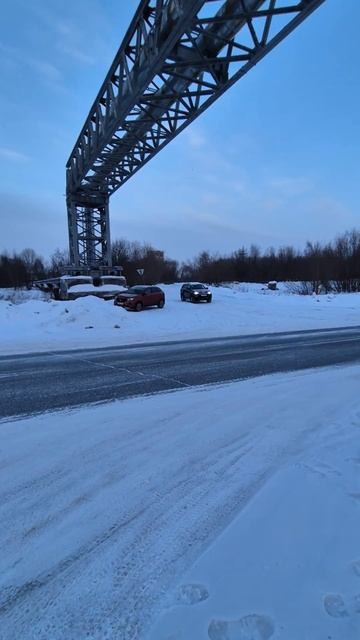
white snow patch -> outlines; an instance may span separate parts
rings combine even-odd
[[[32,289],[28,290],[26,289],[4,288],[0,288],[0,301],[6,301],[13,304],[21,304],[27,302],[31,300],[40,300],[45,301],[49,299],[49,295],[37,289]]]
[[[260,378],[216,387],[183,391],[0,423],[0,637],[9,640],[61,639],[158,640],[298,640],[311,639],[358,640],[360,632],[360,482],[360,405],[359,400],[360,366],[352,366]]]
[[[91,284],[78,284],[72,286],[68,288],[68,294],[75,293],[82,293],[90,295],[94,294],[95,296],[99,292],[107,291],[114,293],[119,293],[126,290],[126,287],[120,285],[112,284],[108,284],[96,286]]]

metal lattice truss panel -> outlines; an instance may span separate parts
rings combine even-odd
[[[110,241],[109,220],[109,212],[108,203],[101,205],[88,207],[68,202],[68,226],[69,230],[70,264],[76,266],[81,266],[111,265]]]
[[[292,4],[283,0],[142,0],[85,123],[67,164],[67,189],[68,201],[89,206],[107,202],[107,198],[240,78],[245,74],[325,0],[303,0]]]

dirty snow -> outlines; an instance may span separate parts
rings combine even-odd
[[[68,302],[41,299],[37,297],[25,302],[25,291],[20,298],[21,305],[15,295],[13,302],[0,299],[0,353],[14,353],[83,347],[93,347],[146,342],[272,332],[360,325],[360,294],[304,296],[289,293],[284,285],[277,291],[269,291],[259,284],[233,284],[226,287],[213,287],[213,303],[194,304],[181,302],[179,294],[180,284],[162,285],[166,295],[165,309],[147,309],[140,313],[129,312],[113,305],[112,301],[106,302],[91,296]]]
[[[105,640],[345,640],[358,640],[360,633],[360,405],[359,400],[360,366],[276,375],[215,387],[177,392],[0,423],[0,640]]]

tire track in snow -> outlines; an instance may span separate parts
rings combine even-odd
[[[42,503],[46,510],[52,497],[55,511],[43,528],[33,533],[22,547],[29,555],[47,544],[68,524],[89,522],[97,510],[104,518],[95,537],[91,530],[86,545],[71,541],[73,550],[42,571],[34,571],[32,578],[5,590],[1,613],[11,623],[17,638],[40,638],[44,633],[41,611],[52,622],[47,632],[52,639],[85,637],[85,633],[95,633],[94,637],[103,638],[107,630],[111,637],[120,637],[124,640],[139,637],[150,621],[153,609],[166,590],[170,588],[175,575],[189,564],[260,488],[286,456],[294,436],[290,434],[274,447],[264,437],[262,428],[248,434],[236,429],[214,435],[205,442],[198,436],[190,447],[180,430],[175,439],[166,440],[169,422],[164,419],[160,424],[155,421],[148,434],[138,427],[133,434],[131,428],[120,434],[122,442],[115,447],[113,437],[85,446],[77,464],[67,465],[66,474],[58,463],[53,479],[50,471],[33,482],[18,484],[17,493],[23,506],[22,518],[34,519],[34,507],[43,514]],[[108,501],[104,478],[111,468],[127,460],[127,472],[111,486],[110,514],[100,509],[101,501]],[[84,495],[91,469],[98,473],[96,480],[97,488],[86,502],[80,500],[73,510],[66,500],[70,485],[74,485],[79,496]],[[107,596],[89,616],[89,602],[95,601],[100,578],[111,583]],[[161,468],[154,468],[150,458],[154,440],[157,458],[161,457]],[[184,449],[175,464],[172,454],[174,445]],[[194,433],[199,428],[206,439],[206,430],[195,417],[193,424]],[[56,509],[57,495],[65,494],[64,507]],[[83,594],[79,599],[78,590],[79,575],[84,586]],[[83,620],[82,634],[77,630],[78,618]],[[29,614],[32,619],[31,632],[23,629],[29,629]],[[62,601],[64,592],[68,594],[66,599],[67,605]],[[57,620],[62,620],[62,627],[57,629]],[[76,605],[68,605],[75,597]],[[121,452],[121,460],[115,459]]]

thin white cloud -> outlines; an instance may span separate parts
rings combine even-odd
[[[345,228],[357,225],[358,221],[357,216],[347,207],[345,203],[338,200],[337,198],[321,194],[317,194],[309,203],[309,210],[314,218],[323,225],[326,225],[330,220],[332,224],[340,224],[340,228]]]
[[[62,75],[59,69],[53,64],[45,61],[34,59],[28,59],[27,61],[30,66],[36,71],[44,78],[49,81],[57,83],[62,80]]]
[[[0,157],[16,162],[26,162],[30,160],[30,157],[23,153],[13,149],[5,147],[0,147]]]
[[[88,47],[88,43],[86,44],[84,38],[84,34],[72,21],[63,19],[59,20],[49,19],[51,26],[60,37],[56,44],[56,48],[61,54],[66,55],[73,59],[75,61],[86,64],[94,64],[95,60],[93,56],[86,52],[86,46]]]
[[[57,47],[58,51],[63,54],[68,56],[74,60],[81,63],[88,64],[94,64],[95,62],[94,58],[85,53],[80,49],[74,45],[66,44],[58,44]]]
[[[51,86],[57,89],[62,88],[63,75],[57,66],[50,62],[36,57],[26,56],[25,59],[21,49],[11,46],[7,46],[0,43],[0,51],[7,62],[19,68],[22,68],[24,64],[29,67]]]
[[[195,148],[200,148],[205,146],[207,140],[205,136],[198,128],[191,127],[185,131],[183,135],[189,146]]]
[[[101,2],[89,0],[86,13],[81,12],[81,3],[76,4],[72,13],[72,18],[64,17],[64,11],[49,6],[45,7],[43,1],[31,6],[32,14],[52,31],[54,49],[63,56],[69,57],[73,62],[88,65],[94,65],[103,60],[107,62],[111,59],[112,48],[109,52],[106,34],[110,28]],[[89,46],[89,33],[92,33],[91,46]]]
[[[282,193],[282,195],[291,197],[305,194],[312,190],[313,186],[311,182],[308,178],[304,177],[274,177],[268,180],[267,185],[271,188],[277,191]]]
[[[60,35],[64,36],[68,36],[74,38],[79,38],[79,32],[76,26],[69,20],[61,19],[57,18],[52,20],[52,24],[54,28]]]

